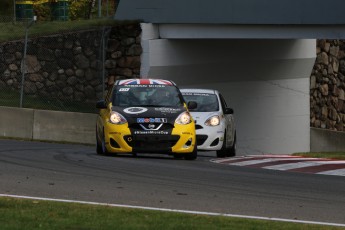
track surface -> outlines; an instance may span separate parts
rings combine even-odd
[[[162,208],[258,216],[337,223],[345,224],[345,182],[344,177],[288,172],[218,164],[209,162],[216,157],[214,153],[200,153],[197,161],[176,160],[169,156],[159,155],[140,155],[136,158],[124,155],[113,157],[100,156],[95,154],[94,147],[79,145],[57,144],[8,140],[0,140],[0,193],[17,195],[89,201],[107,203],[144,206]]]

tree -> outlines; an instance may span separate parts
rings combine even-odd
[[[93,10],[95,6],[96,0],[70,0],[70,5],[69,10],[70,18],[71,20],[82,19],[80,18],[86,19],[90,19],[93,12]]]

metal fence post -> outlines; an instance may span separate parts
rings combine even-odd
[[[105,32],[106,27],[103,27],[101,44],[101,50],[102,66],[101,76],[102,80],[102,91],[103,97],[105,94],[105,65],[106,51],[106,47],[107,39],[109,36],[111,29],[112,28],[108,28],[107,32],[106,30]]]
[[[27,25],[25,31],[24,51],[22,63],[21,69],[22,73],[21,85],[20,100],[20,108],[22,108],[23,102],[24,84],[25,80],[26,64],[27,45],[28,41],[28,31],[29,29],[32,25],[36,19],[35,16]]]

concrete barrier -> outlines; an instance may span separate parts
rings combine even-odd
[[[95,144],[95,128],[97,115],[95,114],[54,111],[43,110],[25,109],[6,107],[0,107],[0,136],[8,138],[18,138],[30,140],[37,140],[80,143],[89,144]]]
[[[311,128],[310,131],[310,136],[311,152],[327,152],[340,151],[344,152],[345,150],[345,132],[339,132],[322,129],[315,128]]]
[[[38,140],[64,142],[91,144],[95,144],[95,129],[97,114],[79,113],[55,111],[13,108],[11,107],[0,107],[0,137],[25,139],[28,140]],[[322,129],[310,128],[310,148],[312,152],[320,152],[345,151],[345,132],[338,132]]]
[[[32,139],[33,133],[33,124],[34,110],[32,109],[23,109],[8,107],[0,107],[0,136],[5,137],[17,138],[26,139]]]
[[[96,114],[78,113],[56,111],[40,110],[35,110],[34,114],[33,129],[33,140],[61,141],[70,142],[93,144],[95,144],[95,138]]]

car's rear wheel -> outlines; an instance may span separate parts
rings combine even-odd
[[[195,144],[193,151],[193,152],[185,154],[184,157],[185,160],[195,160],[197,157],[197,147]]]

